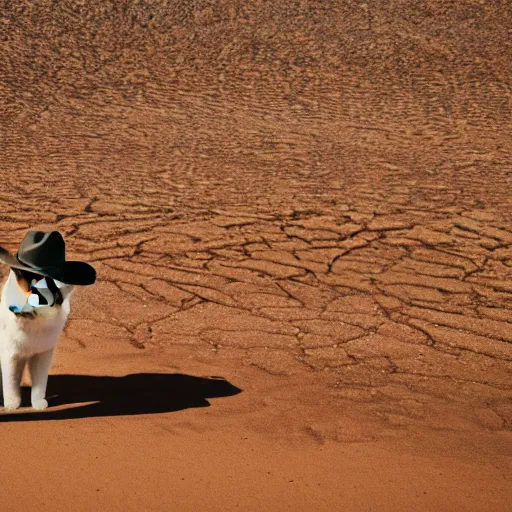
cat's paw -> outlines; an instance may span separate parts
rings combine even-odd
[[[21,397],[4,397],[4,409],[10,411],[15,410],[19,408],[21,404]]]
[[[42,398],[43,399],[37,399],[32,401],[32,408],[36,410],[43,410],[47,408],[48,407],[48,403],[46,399]]]

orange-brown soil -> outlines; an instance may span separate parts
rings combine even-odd
[[[26,408],[15,414],[1,413],[0,510],[103,510],[506,511],[511,504],[512,348],[512,203],[511,184],[512,13],[509,1],[250,1],[232,0],[20,2],[2,2],[0,69],[1,135],[0,244],[14,251],[28,228],[59,229],[68,241],[68,257],[89,261],[98,269],[98,284],[76,291],[70,320],[60,343],[49,384],[50,409],[37,414]]]

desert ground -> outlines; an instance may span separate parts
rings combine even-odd
[[[506,512],[512,500],[512,8],[508,0],[410,1],[218,0],[14,1],[0,2],[0,244],[14,252],[28,229],[60,230],[67,241],[67,258],[85,260],[97,268],[98,283],[75,291],[70,319],[60,341],[48,384],[49,409],[39,413],[25,406],[17,413],[0,412],[0,511],[32,511],[395,511]]]

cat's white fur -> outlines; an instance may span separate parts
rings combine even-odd
[[[12,269],[3,288],[0,303],[0,356],[4,405],[5,409],[12,410],[17,409],[21,403],[21,379],[26,364],[28,364],[32,382],[31,397],[32,408],[39,410],[45,409],[48,405],[45,398],[48,375],[55,347],[65,325],[70,309],[69,300],[73,287],[68,285],[61,289],[64,300],[62,305],[51,307],[47,306],[36,309],[34,319],[15,314],[8,309],[10,304],[25,304],[26,294],[19,285]]]

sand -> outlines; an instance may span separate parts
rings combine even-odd
[[[28,229],[58,229],[66,237],[68,258],[85,260],[97,267],[99,282],[74,294],[70,319],[59,343],[48,386],[49,409],[36,413],[26,406],[12,415],[0,410],[2,439],[0,511],[122,510],[505,511],[511,506],[512,342],[511,45],[512,16],[508,2],[328,2],[298,1],[94,2],[13,2],[2,9],[0,242],[14,252]]]

